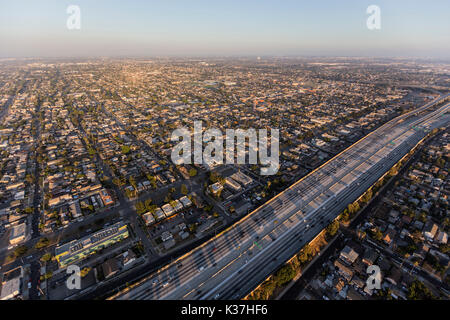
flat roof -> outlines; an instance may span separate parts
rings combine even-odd
[[[2,283],[1,293],[0,296],[0,300],[6,300],[11,299],[18,295],[20,292],[20,277],[16,277],[6,282]]]
[[[120,227],[127,226],[123,222],[119,222],[107,228],[105,228],[90,235],[88,235],[80,239],[75,240],[56,247],[55,250],[55,257],[62,253],[68,251],[69,253],[73,253],[91,245],[112,235],[118,233]]]

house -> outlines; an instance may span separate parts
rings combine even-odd
[[[182,204],[183,204],[184,208],[188,208],[188,207],[192,206],[192,202],[190,200],[187,196],[184,196],[179,199]]]
[[[71,214],[74,219],[76,219],[82,216],[81,211],[81,209],[78,200],[73,202],[69,206]]]
[[[115,275],[119,270],[118,262],[116,258],[113,258],[109,259],[102,264],[102,269],[105,279],[107,279]]]
[[[183,206],[181,202],[179,200],[175,200],[171,202],[171,204],[174,210],[174,212],[178,212],[182,210],[183,210]]]
[[[378,257],[378,253],[375,250],[371,248],[367,248],[364,253],[363,257],[362,258],[362,262],[369,266],[374,264]]]
[[[189,232],[184,231],[180,231],[179,234],[180,238],[183,240],[188,238],[189,236]]]
[[[122,256],[122,265],[123,267],[127,267],[133,264],[134,261],[136,261],[136,255],[130,248],[129,250],[123,253]]]
[[[336,292],[340,292],[344,287],[345,286],[345,282],[342,279],[338,278],[334,280],[333,285],[333,286],[336,291]]]
[[[100,196],[105,206],[108,206],[113,204],[114,202],[111,197],[106,190],[102,189],[100,192]]]
[[[345,262],[346,262],[351,265],[352,264],[353,264],[358,257],[359,256],[357,252],[352,248],[350,246],[346,245],[340,254],[340,258]]]
[[[423,233],[426,239],[430,241],[432,241],[436,234],[438,230],[438,225],[430,221],[428,222],[427,222],[424,228]]]
[[[436,238],[436,241],[442,244],[447,244],[448,238],[448,236],[446,232],[440,231],[442,232],[439,232]]]
[[[395,210],[391,210],[389,214],[388,222],[393,224],[398,220],[400,212],[399,214],[399,212]]]
[[[429,246],[428,245],[424,243],[420,243],[418,246],[417,250],[413,253],[413,256],[421,259],[424,260],[429,250]]]
[[[149,212],[142,215],[142,217],[144,220],[147,226],[148,226],[154,223],[155,221],[155,219],[152,213]]]
[[[423,222],[422,222],[418,220],[416,220],[413,225],[414,225],[414,229],[415,227],[416,229],[421,231],[422,230],[424,226]]]
[[[357,287],[358,288],[363,289],[366,284],[366,282],[359,278],[360,277],[354,276],[351,281],[350,284]]]
[[[166,204],[160,208],[164,211],[164,214],[168,217],[174,214],[175,212],[174,208],[169,204]]]
[[[349,281],[352,279],[353,275],[353,271],[342,263],[338,258],[336,261],[335,259],[334,265],[338,270],[339,274],[348,281]]]
[[[347,300],[365,300],[364,296],[359,293],[358,291],[351,287],[350,287],[347,292]]]
[[[158,221],[162,220],[166,218],[166,216],[162,209],[161,208],[157,208],[154,213],[154,217],[155,216],[157,221]]]
[[[168,231],[164,231],[161,235],[161,240],[164,242],[169,240],[174,238],[173,237],[172,233],[171,233]]]
[[[388,245],[390,245],[392,242],[396,234],[396,233],[395,229],[391,228],[388,228],[388,229],[384,235],[383,237],[383,241]]]

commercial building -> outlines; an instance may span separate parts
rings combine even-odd
[[[235,191],[240,191],[241,189],[241,187],[236,181],[229,177],[228,176],[225,180],[225,184],[231,189]]]
[[[223,186],[218,182],[215,183],[209,186],[209,188],[212,194],[215,195],[219,193],[219,192],[223,190]]]
[[[26,230],[26,225],[27,224],[23,223],[12,227],[11,229],[11,233],[9,239],[10,244],[12,245],[16,245],[20,243],[25,240]]]
[[[21,288],[23,275],[23,271],[22,267],[18,267],[4,274],[2,279],[0,295],[0,300],[11,300],[17,298],[21,293]]]
[[[55,256],[61,268],[63,268],[71,264],[82,260],[94,254],[98,251],[122,240],[128,238],[129,232],[126,224],[119,222],[118,223],[87,236],[81,239],[72,241],[55,248]]]
[[[245,187],[249,186],[253,181],[254,180],[240,171],[239,171],[230,176],[232,179],[240,183]]]
[[[20,295],[21,280],[22,279],[18,277],[2,283],[0,298],[0,300],[10,300],[15,298]]]

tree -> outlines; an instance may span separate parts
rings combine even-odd
[[[136,203],[136,210],[138,214],[141,214],[145,213],[146,209],[145,205],[144,204],[144,203],[140,202],[140,201]]]
[[[145,200],[145,207],[146,211],[150,211],[151,206],[152,202],[152,199],[149,199]]]
[[[121,148],[121,152],[124,154],[126,154],[130,153],[131,150],[129,146],[123,145]]]
[[[40,259],[42,262],[46,262],[50,261],[52,257],[51,253],[47,253],[43,255]]]
[[[418,218],[418,220],[419,220],[424,223],[426,223],[427,219],[427,216],[425,212],[421,212]]]
[[[383,236],[382,232],[377,228],[374,230],[372,230],[372,236],[375,240],[380,241],[382,240]]]
[[[332,237],[336,234],[339,229],[339,222],[337,221],[333,221],[326,229],[327,234],[331,237]]]
[[[221,177],[217,172],[212,171],[210,174],[209,178],[211,182],[211,183],[215,183],[219,181]]]
[[[122,186],[122,181],[118,178],[114,178],[113,181],[114,184],[119,187]]]
[[[190,232],[193,233],[196,231],[197,227],[197,225],[195,224],[190,224],[189,227]]]
[[[192,167],[189,171],[190,178],[191,177],[193,177],[197,175],[197,170],[193,168]]]
[[[357,203],[359,202],[354,202],[356,203],[349,204],[348,207],[348,211],[350,216],[357,212],[360,208],[359,204]]]
[[[309,244],[308,244],[304,246],[304,247],[300,252],[298,256],[298,259],[301,264],[303,264],[307,262],[310,258],[311,253],[312,255],[312,250]]]
[[[372,198],[373,194],[371,189],[369,189],[364,195],[362,198],[362,199],[364,203],[368,203]]]
[[[39,240],[36,244],[35,247],[36,249],[40,249],[44,247],[48,246],[49,242],[50,241],[46,238],[44,237],[40,239]]]
[[[131,199],[133,196],[132,190],[131,192],[127,187],[125,190],[125,194],[127,198]]]
[[[173,201],[170,201],[170,205],[174,208],[176,207],[177,203],[175,200],[171,200]]]
[[[275,281],[277,286],[281,286],[292,280],[295,277],[296,273],[294,269],[291,264],[287,264],[278,271],[275,275]]]
[[[17,257],[19,257],[25,254],[28,250],[28,248],[24,245],[20,245],[22,246],[18,246],[14,251],[14,255]]]
[[[345,222],[349,221],[350,217],[348,209],[346,208],[342,214],[340,219],[344,222]]]
[[[135,188],[133,189],[137,189],[136,182],[135,178],[132,176],[130,176],[129,179],[130,186],[131,185]]]
[[[183,195],[187,195],[188,193],[188,189],[186,185],[184,184],[182,184],[181,187],[181,192]]]
[[[432,300],[437,298],[432,294],[432,293],[429,288],[426,287],[424,283],[416,279],[411,285],[408,289],[408,293],[407,296],[408,300]]]

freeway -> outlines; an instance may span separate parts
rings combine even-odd
[[[444,105],[449,97],[448,93],[414,111],[393,119],[348,148],[245,217],[225,231],[130,287],[110,298],[112,299],[238,299],[245,296],[313,238],[328,224],[340,214],[347,205],[357,199],[434,128],[449,124],[450,117],[447,113],[450,107],[448,103]]]

